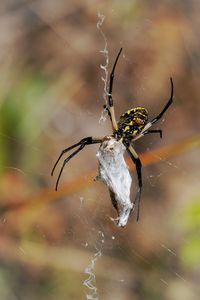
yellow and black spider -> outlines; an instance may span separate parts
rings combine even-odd
[[[148,121],[148,113],[146,109],[142,107],[133,108],[124,113],[120,118],[118,122],[116,121],[112,93],[113,85],[115,68],[123,48],[121,48],[117,56],[112,70],[110,76],[108,95],[108,105],[104,107],[107,111],[111,121],[113,132],[112,136],[118,141],[122,142],[126,148],[136,167],[137,176],[138,180],[138,187],[136,195],[134,202],[134,206],[137,206],[137,222],[139,219],[139,214],[140,202],[142,186],[142,165],[138,155],[133,147],[133,143],[140,138],[145,135],[151,133],[159,133],[161,139],[162,137],[162,130],[149,130],[150,127],[160,119],[172,103],[173,99],[173,83],[172,78],[170,78],[171,88],[171,94],[169,99],[161,112],[154,118],[150,121]],[[73,157],[87,145],[99,143],[101,144],[108,136],[102,137],[94,137],[90,136],[82,139],[77,143],[63,150],[57,160],[52,170],[51,175],[53,175],[55,169],[59,161],[64,154],[69,151],[77,147],[79,147],[65,159],[61,168],[56,184],[56,190],[57,190],[59,181],[63,170],[68,161]]]

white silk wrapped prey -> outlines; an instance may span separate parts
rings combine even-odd
[[[105,183],[108,187],[113,205],[117,211],[118,216],[117,221],[117,226],[122,227],[126,226],[131,212],[134,206],[130,199],[130,191],[131,187],[132,179],[129,172],[128,167],[124,159],[124,153],[126,149],[121,141],[117,141],[112,137],[108,136],[101,144],[96,156],[97,156],[99,163],[99,175],[95,178]]]

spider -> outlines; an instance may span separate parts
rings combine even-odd
[[[114,137],[117,141],[121,141],[125,147],[136,167],[137,176],[138,182],[138,186],[135,198],[133,205],[137,207],[137,215],[136,219],[139,220],[140,210],[140,203],[142,187],[142,165],[139,157],[133,146],[134,142],[142,137],[147,134],[154,133],[158,133],[161,139],[162,137],[162,130],[155,129],[151,130],[149,129],[158,121],[159,121],[172,103],[173,101],[173,83],[172,78],[170,78],[171,88],[171,92],[170,97],[166,104],[160,113],[150,121],[148,121],[148,111],[143,107],[139,107],[133,108],[121,115],[118,123],[116,120],[112,94],[115,71],[116,66],[122,50],[122,47],[118,53],[113,66],[112,70],[110,74],[109,82],[109,86],[107,96],[107,102],[108,104],[103,107],[108,113],[112,126],[113,133],[110,136]],[[73,152],[66,158],[65,158],[59,173],[57,180],[55,189],[57,191],[60,178],[62,174],[63,170],[65,166],[69,161],[72,158],[79,152],[87,145],[102,143],[109,136],[101,137],[90,136],[82,139],[78,142],[67,148],[62,151],[55,164],[50,175],[53,176],[54,171],[58,163],[64,154],[73,149],[78,148]]]

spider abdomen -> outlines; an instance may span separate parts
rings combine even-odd
[[[146,124],[148,120],[148,113],[146,109],[142,107],[138,107],[129,110],[120,116],[120,118],[117,125],[118,125],[118,129],[116,133],[118,139],[122,140],[122,142],[129,143],[130,143],[132,139],[140,133]]]

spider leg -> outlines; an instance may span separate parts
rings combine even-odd
[[[151,122],[152,125],[158,121],[163,115],[165,112],[169,107],[172,103],[173,101],[173,92],[174,90],[172,78],[170,76],[171,90],[171,94],[169,99],[167,103],[159,115],[154,118]]]
[[[160,114],[154,118],[144,126],[143,130],[132,140],[135,141],[137,140],[149,132],[149,130],[148,129],[155,123],[160,119],[161,119],[163,115],[172,103],[173,101],[173,94],[174,88],[172,79],[170,76],[171,90],[171,94],[169,99],[167,103],[164,107]],[[152,132],[151,130],[150,132]]]
[[[120,50],[116,58],[115,62],[113,66],[113,68],[110,75],[109,91],[108,99],[109,105],[109,107],[112,107],[113,106],[112,91],[113,87],[114,75],[115,69],[120,55],[122,51],[122,48],[120,48]]]
[[[81,146],[70,155],[64,160],[63,164],[58,177],[56,182],[56,186],[55,190],[57,191],[58,186],[60,178],[62,174],[63,170],[65,166],[71,158],[75,156],[78,152],[82,150],[85,146],[83,143]]]
[[[102,142],[102,138],[94,137],[87,137],[81,140],[77,143],[63,150],[57,160],[52,170],[51,175],[52,176],[57,165],[62,156],[67,152],[78,146],[81,146],[76,150],[66,159],[65,160],[63,164],[64,165],[74,156],[80,151],[87,145],[98,143],[100,143]],[[62,173],[63,168],[62,168],[58,178],[56,186],[56,190],[57,190],[57,186],[61,175]]]
[[[112,69],[110,76],[109,88],[108,93],[108,104],[109,106],[107,107],[108,113],[110,117],[113,129],[113,130],[117,130],[118,129],[117,122],[115,117],[115,113],[113,104],[112,91],[113,87],[114,75],[115,69],[120,55],[122,51],[122,48],[120,48],[120,51],[119,51]]]
[[[89,137],[82,139],[82,140],[75,144],[63,150],[57,160],[52,170],[51,175],[52,177],[54,172],[54,171],[58,163],[63,155],[67,152],[80,145],[88,141],[91,141],[89,140],[93,138],[90,137]]]
[[[139,220],[140,210],[141,190],[142,192],[142,165],[140,160],[136,152],[132,146],[130,144],[129,147],[127,149],[128,152],[136,167],[137,176],[138,180],[138,188],[136,196],[134,201],[134,205],[138,206],[137,207],[137,215],[136,219],[137,221]]]
[[[145,131],[143,135],[145,135],[151,133],[157,133],[161,136],[159,137],[162,138],[162,130],[149,130]]]

